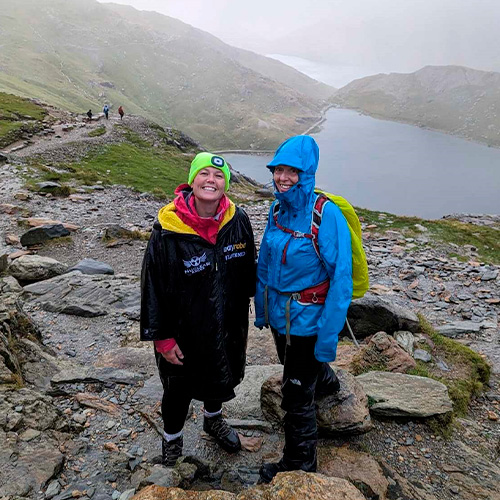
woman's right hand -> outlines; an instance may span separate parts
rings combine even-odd
[[[180,361],[184,359],[184,356],[181,350],[177,344],[173,348],[165,352],[161,353],[165,360],[170,363],[176,365],[183,365],[182,361]]]

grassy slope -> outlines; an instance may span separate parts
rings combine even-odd
[[[20,97],[0,92],[0,147],[5,146],[15,141],[25,132],[27,132],[36,127],[46,114],[45,110],[40,106]]]
[[[213,37],[173,19],[150,13],[140,13],[130,8],[100,4],[92,0],[47,0],[42,4],[34,0],[19,0],[3,5],[0,20],[0,64],[3,70],[0,76],[0,88],[28,96],[36,96],[51,104],[73,111],[100,110],[105,101],[112,104],[112,112],[121,104],[128,113],[141,114],[164,124],[173,124],[209,147],[226,148],[268,148],[276,146],[284,137],[303,131],[303,122],[317,118],[324,102],[302,94],[281,83],[244,66],[232,56],[234,50]],[[316,86],[312,81],[281,65],[274,73],[285,74],[284,81],[297,83],[303,89],[326,94],[328,89]],[[113,82],[114,88],[102,87],[101,82]],[[37,8],[37,17],[31,13]]]

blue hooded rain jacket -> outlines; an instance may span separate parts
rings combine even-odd
[[[255,327],[266,327],[264,304],[264,289],[268,286],[268,316],[270,325],[281,334],[286,334],[286,320],[285,307],[289,296],[280,294],[298,292],[330,279],[330,287],[324,305],[312,304],[303,305],[292,299],[290,306],[290,334],[298,336],[318,336],[315,348],[315,356],[319,361],[328,362],[335,360],[339,333],[344,326],[348,307],[352,297],[352,255],[350,234],[347,223],[340,209],[333,202],[327,202],[324,207],[318,238],[321,260],[317,255],[311,240],[307,238],[296,238],[278,228],[274,222],[272,205],[260,249],[257,276],[257,289],[255,297],[256,315]],[[304,233],[310,233],[312,213],[316,196],[314,192],[316,171],[319,159],[319,148],[311,136],[294,136],[280,146],[268,167],[272,170],[279,165],[285,165],[299,169],[299,181],[285,193],[275,191],[275,195],[280,204],[278,219],[279,225]],[[282,263],[283,250],[290,239],[285,263]]]

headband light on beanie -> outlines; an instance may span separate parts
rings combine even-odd
[[[192,161],[188,179],[188,184],[192,184],[194,179],[201,169],[208,167],[213,167],[218,169],[222,171],[224,175],[225,179],[225,191],[228,191],[229,187],[229,183],[231,175],[228,165],[225,160],[221,156],[215,155],[211,153],[206,152],[202,152],[197,154],[193,161]]]

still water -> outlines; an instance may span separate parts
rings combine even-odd
[[[500,214],[500,149],[492,148],[448,135],[398,123],[380,120],[361,115],[352,110],[330,109],[320,132],[313,135],[320,148],[320,163],[316,178],[316,184],[327,191],[344,196],[353,204],[360,207],[403,215],[414,215],[425,218],[438,218],[453,213]],[[270,181],[272,177],[265,165],[270,160],[269,156],[228,154],[224,156],[235,169],[263,183]]]

